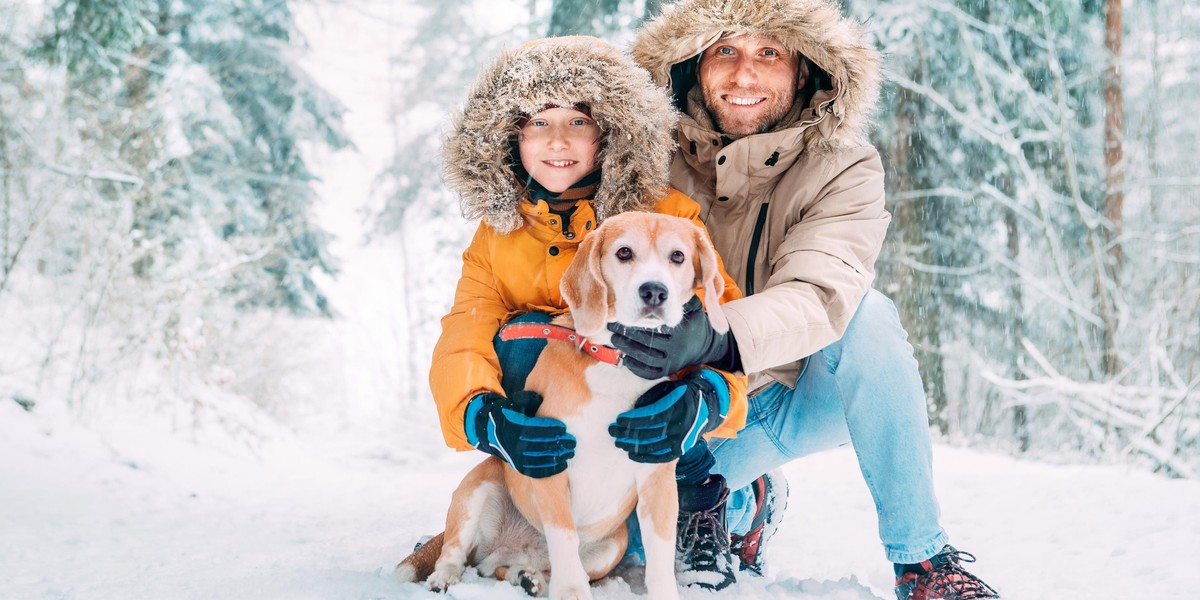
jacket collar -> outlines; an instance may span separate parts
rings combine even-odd
[[[520,203],[518,210],[525,223],[524,230],[542,243],[577,244],[583,239],[584,235],[598,226],[596,211],[590,199],[579,200],[575,205],[575,209],[566,217],[552,210],[546,199],[537,200],[527,199]]]

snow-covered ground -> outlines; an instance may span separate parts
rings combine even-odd
[[[318,422],[299,435],[280,430],[263,436],[253,449],[220,437],[218,427],[169,431],[161,419],[114,418],[84,427],[46,407],[26,414],[13,402],[1,402],[0,417],[0,598],[105,600],[158,599],[410,599],[439,597],[414,584],[394,583],[389,571],[421,535],[439,531],[451,491],[479,455],[454,453],[441,446],[431,409],[376,422],[375,426],[324,432]],[[1171,480],[1114,467],[1051,466],[940,445],[935,448],[936,482],[952,541],[980,557],[973,569],[1011,599],[1104,600],[1196,598],[1200,593],[1200,482]],[[686,589],[683,598],[781,598],[843,600],[890,598],[891,575],[874,532],[875,513],[850,451],[840,450],[796,462],[785,468],[793,491],[785,520],[769,547],[767,577],[748,579],[721,593]],[[457,599],[522,598],[522,593],[506,584],[469,578],[449,593]],[[596,599],[621,600],[640,597],[627,581],[610,579],[595,587]]]

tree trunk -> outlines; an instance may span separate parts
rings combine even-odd
[[[947,416],[949,402],[945,389],[944,361],[941,352],[940,312],[928,304],[941,298],[936,274],[906,266],[899,260],[897,281],[908,282],[895,299],[904,324],[909,333],[922,376],[930,421],[943,435],[949,431]],[[901,192],[927,187],[918,177],[922,143],[919,127],[914,123],[921,106],[910,91],[899,89],[896,97],[895,116],[897,125],[894,145],[889,150],[892,166],[892,191]],[[894,207],[896,227],[901,238],[900,253],[924,264],[932,264],[933,258],[926,234],[930,212],[916,200],[911,200]]]
[[[1114,294],[1119,289],[1120,273],[1123,260],[1120,237],[1123,229],[1123,218],[1125,167],[1123,151],[1124,123],[1124,105],[1120,69],[1123,35],[1123,17],[1122,0],[1104,0],[1105,28],[1105,46],[1108,52],[1108,64],[1104,79],[1105,125],[1105,144],[1104,148],[1105,168],[1105,189],[1103,212],[1106,220],[1105,235],[1106,262],[1109,280],[1106,289],[1099,289],[1100,294]],[[1106,375],[1113,376],[1120,371],[1120,361],[1117,353],[1116,322],[1109,322],[1105,328],[1105,350],[1104,365]]]
[[[603,24],[605,18],[613,16],[617,13],[620,5],[620,0],[554,0],[547,36],[579,35],[603,35],[606,30]]]
[[[1020,277],[1010,273],[1008,285],[1009,302],[1012,321],[1011,328],[1007,333],[1007,349],[1010,354],[1009,377],[1016,382],[1026,379],[1022,366],[1022,339],[1025,335],[1023,309],[1023,289]],[[1004,219],[1006,227],[1008,258],[1015,265],[1020,265],[1020,231],[1018,217],[1014,211],[1006,210]],[[1013,433],[1021,452],[1025,452],[1029,449],[1031,440],[1027,407],[1021,403],[1014,407],[1013,420]]]

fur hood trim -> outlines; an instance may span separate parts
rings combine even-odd
[[[492,65],[484,69],[470,91],[463,107],[454,117],[452,128],[443,145],[443,167],[446,184],[459,195],[463,215],[470,219],[479,218],[504,235],[525,224],[518,207],[526,192],[514,176],[512,150],[519,119],[551,104],[561,106],[587,105],[602,134],[602,143],[598,158],[602,172],[593,203],[598,220],[629,210],[650,210],[667,191],[669,162],[675,147],[674,128],[678,117],[665,90],[653,83],[648,73],[616,49],[596,37],[574,36],[537,40],[510,51],[504,51]]]
[[[807,57],[830,76],[835,101],[820,110],[830,112],[837,119],[836,128],[825,128],[824,137],[856,142],[865,137],[870,117],[878,98],[881,83],[880,56],[859,25],[842,17],[838,5],[826,0],[683,0],[676,4],[665,7],[662,15],[642,27],[632,52],[635,60],[649,70],[657,83],[670,86],[673,66],[697,56],[726,33],[767,36],[779,40],[786,48]]]

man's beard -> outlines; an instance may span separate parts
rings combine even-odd
[[[793,87],[782,93],[776,93],[750,90],[754,93],[745,93],[746,96],[767,96],[763,103],[769,106],[750,119],[734,117],[734,109],[721,99],[722,93],[729,95],[743,95],[743,91],[733,92],[729,90],[717,90],[702,86],[705,106],[720,131],[724,134],[742,136],[766,132],[773,128],[790,112],[796,95]]]

